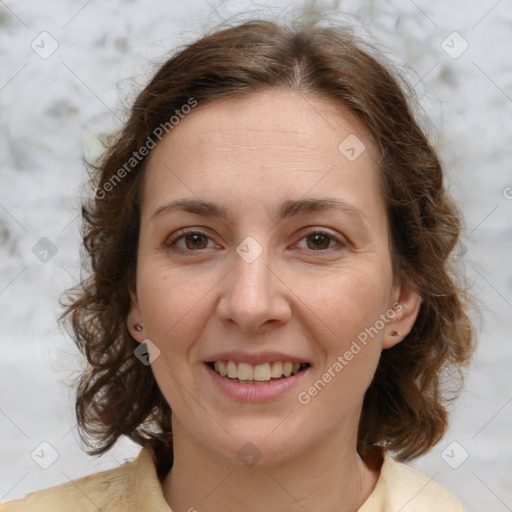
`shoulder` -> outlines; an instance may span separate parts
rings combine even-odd
[[[393,459],[389,453],[385,453],[384,460],[378,482],[373,492],[358,512],[388,512],[400,510],[402,512],[464,512],[464,508],[460,500],[454,493],[431,478],[412,468]]]
[[[150,480],[150,484],[156,481],[152,452],[144,448],[134,461],[126,463],[115,469],[101,472],[80,478],[61,485],[29,494],[26,498],[5,503],[0,505],[0,512],[54,512],[65,511],[84,512],[95,511],[110,512],[130,509],[135,499],[139,500],[141,487]]]

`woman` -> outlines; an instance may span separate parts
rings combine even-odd
[[[90,277],[67,306],[77,344],[90,364],[79,384],[76,407],[79,424],[93,454],[105,453],[124,434],[144,447],[134,462],[11,502],[0,510],[93,510],[210,511],[232,509],[282,511],[462,511],[462,503],[448,489],[401,463],[429,451],[442,437],[448,422],[442,377],[449,370],[461,371],[473,352],[473,338],[464,297],[448,258],[459,238],[460,216],[443,186],[443,173],[437,156],[417,124],[394,72],[346,30],[321,28],[291,29],[271,22],[253,21],[208,35],[167,60],[134,103],[130,117],[97,166],[95,198],[84,205],[84,244],[90,257]]]

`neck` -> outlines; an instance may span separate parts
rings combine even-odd
[[[299,450],[283,463],[246,467],[223,458],[197,441],[183,426],[176,425],[174,430],[175,447],[173,467],[162,483],[163,493],[173,512],[191,511],[214,512],[237,509],[252,512],[263,510],[274,512],[297,511],[299,506],[304,510],[313,510],[325,512],[356,512],[375,488],[379,472],[368,468],[357,453],[355,436],[348,440],[341,432],[335,434],[333,439],[325,440],[307,449]]]

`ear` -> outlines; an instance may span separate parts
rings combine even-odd
[[[140,308],[139,302],[136,293],[130,291],[131,300],[130,309],[127,316],[127,326],[130,333],[134,339],[140,343],[142,343],[146,337],[145,332],[144,325],[142,321],[142,314]],[[142,326],[142,329],[137,329],[136,326]]]
[[[393,317],[389,313],[388,317],[389,321],[386,327],[386,332],[382,344],[383,349],[391,348],[403,340],[411,330],[415,322],[419,312],[422,300],[420,295],[406,284],[399,284],[395,294],[395,301],[392,309],[395,313]]]

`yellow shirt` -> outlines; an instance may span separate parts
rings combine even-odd
[[[129,512],[172,512],[164,498],[155,467],[151,449],[145,447],[133,462],[128,462],[117,468],[88,476],[48,489],[29,494],[25,499],[13,501],[0,505],[0,512]],[[463,512],[464,508],[458,498],[449,490],[416,470],[394,460],[389,454],[385,453],[384,460],[376,487],[358,512]]]

